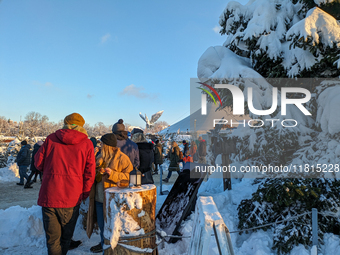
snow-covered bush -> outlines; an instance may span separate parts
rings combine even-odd
[[[250,228],[290,218],[307,212],[311,212],[312,208],[317,208],[318,212],[337,213],[339,209],[340,203],[339,195],[340,189],[340,181],[333,179],[266,179],[259,187],[257,191],[253,193],[252,198],[243,200],[238,207],[239,229],[243,229]],[[312,235],[312,215],[308,214],[267,228],[265,229],[273,228],[274,238],[273,248],[280,254],[289,253],[293,247],[303,243],[306,248],[311,245]],[[324,233],[337,233],[340,227],[340,220],[338,217],[324,216],[320,214],[318,217],[318,230],[319,240],[323,240]]]

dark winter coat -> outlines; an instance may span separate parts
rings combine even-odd
[[[30,168],[32,172],[36,172],[37,170],[34,164],[35,160],[34,159],[35,155],[41,146],[36,143],[33,148],[34,148],[32,154],[31,164]]]
[[[154,163],[157,164],[163,164],[163,147],[161,143],[159,143],[155,146],[154,157]]]
[[[48,136],[43,144],[35,156],[35,165],[38,170],[43,172],[44,176],[39,194],[38,203],[41,207],[64,208],[69,208],[74,207],[89,196],[90,191],[95,179],[95,161],[93,143],[88,139],[87,135],[79,131],[71,129],[61,129]]]
[[[17,156],[17,165],[20,166],[28,166],[30,165],[30,161],[31,151],[30,153],[31,146],[29,144],[22,146],[22,147],[19,152]]]
[[[199,143],[198,150],[198,156],[201,157],[205,157],[207,155],[206,150],[206,142],[205,140],[201,140]]]
[[[114,132],[117,137],[117,147],[119,147],[121,151],[129,157],[132,164],[134,168],[138,168],[140,164],[139,156],[139,152],[137,144],[130,140],[127,135],[127,131],[122,131],[118,132]]]
[[[180,150],[176,143],[176,145],[169,151],[170,166],[169,164],[169,171],[179,171],[179,154]]]
[[[184,145],[183,152],[184,157],[185,156],[187,151],[189,151],[189,147],[188,143],[182,144]]]
[[[154,160],[154,154],[153,145],[152,143],[144,142],[140,142],[142,143],[137,143],[137,144],[139,151],[139,157],[140,163],[139,170],[143,173],[152,170],[152,164]]]

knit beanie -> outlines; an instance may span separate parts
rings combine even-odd
[[[69,124],[70,125],[74,124],[79,126],[83,127],[84,123],[85,125],[85,121],[84,119],[80,114],[76,113],[73,113],[65,117],[64,122],[65,125]]]
[[[106,134],[101,137],[101,141],[105,144],[112,147],[116,147],[117,145],[117,140],[116,135],[112,133],[107,133],[109,134]]]
[[[25,140],[24,139],[21,143],[21,145],[27,145],[27,141]]]
[[[114,124],[112,128],[112,132],[114,133],[122,131],[125,131],[125,125],[123,123],[123,119],[119,119],[117,123]]]

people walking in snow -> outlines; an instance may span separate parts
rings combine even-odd
[[[128,156],[121,151],[119,147],[117,147],[117,138],[115,134],[111,133],[110,134],[106,134],[101,137],[101,149],[100,153],[96,158],[96,175],[94,184],[92,187],[89,199],[89,207],[87,217],[87,227],[86,231],[89,238],[91,237],[93,231],[95,220],[94,212],[96,211],[97,222],[100,230],[101,242],[97,245],[93,246],[90,250],[95,253],[102,252],[104,241],[103,233],[104,229],[105,207],[105,201],[104,190],[111,187],[116,186],[123,180],[129,180],[129,173],[133,170],[133,166]]]
[[[31,173],[28,178],[27,181],[27,182],[24,187],[25,188],[32,188],[32,186],[30,186],[34,183],[32,182],[36,182],[38,174],[42,182],[42,173],[36,169],[36,168],[34,164],[35,161],[34,158],[35,155],[40,148],[43,143],[43,141],[38,141],[33,147],[32,157],[30,167]],[[32,181],[32,179],[33,175],[34,177]]]
[[[95,161],[93,145],[89,139],[86,131],[83,127],[85,121],[81,115],[76,112],[65,117],[63,128],[58,130],[54,133],[49,135],[35,156],[35,165],[37,169],[43,172],[43,179],[39,194],[38,205],[42,206],[43,224],[46,236],[48,254],[67,254],[79,213],[80,202],[88,197],[95,178]]]
[[[128,133],[129,132],[125,131],[125,126],[122,119],[119,119],[117,123],[114,124],[112,128],[112,132],[116,135],[117,139],[117,147],[119,147],[121,151],[129,157],[133,167],[138,168],[140,163],[139,160],[139,153],[137,144],[132,141],[128,138]]]
[[[155,148],[154,149],[154,159],[155,169],[154,174],[158,174],[158,166],[160,170],[163,174],[162,163],[163,165],[163,147],[159,140],[156,140],[155,144],[156,144]]]
[[[142,175],[142,184],[153,184],[154,182],[152,175],[152,164],[154,161],[154,147],[152,143],[147,142],[147,141],[143,133],[137,132],[139,133],[134,133],[132,136],[132,141],[136,143],[138,147],[139,151],[139,158],[140,162],[139,171],[141,171]]]
[[[198,151],[198,163],[206,164],[206,154],[207,156],[206,149],[206,142],[201,136],[197,139],[199,140]]]
[[[172,145],[169,151],[168,157],[170,160],[170,164],[168,170],[169,171],[167,177],[164,179],[163,180],[164,182],[168,182],[171,176],[173,171],[175,171],[179,174],[180,169],[179,166],[179,162],[180,158],[179,153],[180,155],[180,150],[176,142],[174,141],[173,140]]]
[[[27,184],[28,180],[27,169],[30,164],[30,157],[31,155],[30,150],[31,146],[29,144],[28,145],[26,140],[25,140],[21,142],[21,146],[22,146],[17,156],[17,164],[19,167],[20,182],[16,184],[19,185],[24,185],[24,179],[26,178]]]

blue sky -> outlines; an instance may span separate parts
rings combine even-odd
[[[57,122],[74,111],[83,115],[86,122],[92,125],[100,121],[107,125],[115,123],[119,118],[123,118],[125,123],[144,126],[143,122],[138,115],[140,111],[150,116],[161,109],[165,111],[160,119],[172,124],[190,114],[190,97],[189,93],[190,79],[196,77],[197,63],[199,58],[208,47],[222,44],[226,38],[215,32],[219,18],[228,1],[215,0],[165,1],[85,1],[1,0],[0,5],[0,84],[1,91],[0,115],[15,120],[23,119],[28,112],[35,111],[48,116],[50,120]]]

